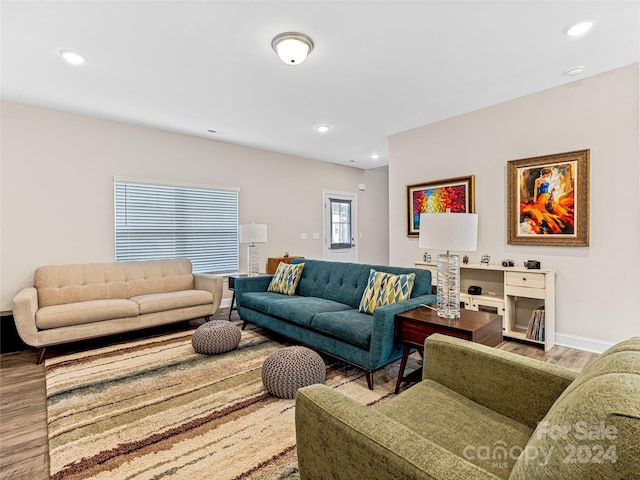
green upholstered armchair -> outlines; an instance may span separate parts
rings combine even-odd
[[[640,479],[640,337],[632,338],[609,349],[580,374],[570,370],[463,340],[436,334],[426,340],[423,380],[377,408],[367,408],[321,384],[299,389],[296,400],[296,426],[298,459],[301,480],[408,479],[617,479]]]

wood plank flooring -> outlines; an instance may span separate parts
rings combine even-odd
[[[24,479],[35,480],[48,479],[48,456],[46,402],[46,393],[44,379],[44,364],[36,365],[37,354],[35,350],[29,350],[0,355],[0,479]]]
[[[46,409],[46,398],[44,364],[36,365],[36,349],[0,354],[0,479],[48,480],[48,451]],[[504,341],[497,348],[580,371],[599,356],[593,353],[557,346],[547,353],[538,347],[511,341]],[[86,342],[52,348],[46,353],[48,357],[106,344],[104,339]],[[228,319],[228,309],[221,309],[214,318],[224,320]],[[176,331],[187,328],[188,324],[178,324],[168,327],[169,331]],[[148,333],[139,332],[126,335],[132,338],[148,336]],[[233,312],[232,319],[237,319],[237,313]],[[194,327],[199,321],[188,325]]]

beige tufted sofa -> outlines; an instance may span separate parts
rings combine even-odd
[[[38,364],[42,361],[47,346],[115,334],[212,315],[219,309],[222,295],[222,277],[213,275],[193,274],[190,260],[186,259],[161,260],[44,266],[36,269],[34,276],[34,286],[23,289],[13,298],[13,313],[18,333],[25,343],[39,349]]]

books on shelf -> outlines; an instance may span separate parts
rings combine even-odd
[[[544,342],[545,338],[545,313],[544,306],[534,309],[533,311],[528,325],[526,336],[527,339]]]

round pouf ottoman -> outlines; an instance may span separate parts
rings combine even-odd
[[[212,355],[226,352],[236,349],[241,339],[241,330],[231,322],[219,320],[215,320],[205,323],[197,328],[192,337],[192,346],[197,353]]]
[[[325,379],[326,368],[323,360],[319,354],[308,348],[299,346],[292,346],[280,349],[273,353],[264,361],[262,369],[262,380],[266,391],[275,397],[290,399],[294,398],[298,389],[305,386],[318,383],[324,383]]]

